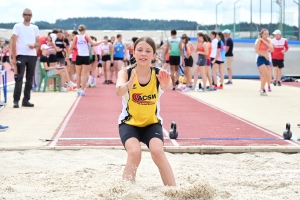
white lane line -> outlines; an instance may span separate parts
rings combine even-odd
[[[122,140],[119,138],[60,138],[57,140],[62,141],[74,141],[78,140],[76,141],[91,140],[101,140],[105,141],[114,140]],[[164,139],[166,140],[170,140],[170,138],[165,137]]]
[[[163,131],[167,138],[171,141],[174,146],[179,146],[179,145],[176,140],[172,139],[170,139],[168,134],[169,134],[167,130],[163,128]]]
[[[56,144],[63,133],[69,121],[75,110],[78,105],[79,102],[81,98],[81,96],[79,96],[75,102],[72,108],[65,119],[59,130],[55,136],[53,140],[49,145],[51,147],[55,147],[56,145]]]
[[[281,139],[283,138],[278,135],[267,130],[252,123],[241,118],[230,113],[226,111],[216,107],[203,101],[196,98],[192,96],[187,95],[187,94],[179,92],[181,93],[179,94],[182,94],[186,96],[196,100],[197,101],[206,105],[217,110],[226,114],[230,116],[247,124],[256,128],[273,136],[277,138]],[[287,142],[293,145],[300,145],[300,144],[297,144],[299,143],[293,141],[285,140]]]

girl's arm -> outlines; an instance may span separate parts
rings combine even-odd
[[[96,46],[100,45],[100,44],[105,42],[105,40],[100,41],[96,42],[91,39],[89,35],[86,34],[86,37],[88,41],[92,46]]]
[[[127,60],[127,53],[128,49],[127,51],[127,46],[124,45],[124,57],[123,55],[124,60]]]
[[[114,47],[112,43],[110,46],[110,48],[111,62],[115,61],[114,60]]]
[[[117,96],[122,96],[126,94],[130,89],[131,87],[132,89],[133,84],[129,86],[129,82],[133,82],[132,77],[135,76],[134,70],[132,70],[131,77],[129,81],[127,81],[128,79],[127,69],[125,67],[118,72],[118,76],[116,84],[116,92]]]
[[[186,56],[188,59],[191,55],[191,54],[190,51],[191,53],[191,48],[189,44],[187,44],[186,47]]]
[[[260,45],[262,41],[261,39],[258,39],[255,45],[255,51],[258,55],[263,56],[262,53],[263,52],[259,50]]]
[[[66,59],[70,57],[69,56],[73,51],[75,44],[75,42],[76,38],[74,38],[70,48],[68,52],[67,51]]]
[[[62,49],[56,46],[55,42],[52,42],[52,44],[55,50],[53,53],[58,52],[62,52]]]
[[[47,62],[43,62],[44,69],[47,70],[51,70],[56,68],[56,66],[50,67],[49,67]]]
[[[193,52],[195,50],[195,46],[193,44],[193,42],[192,44],[189,40],[188,45],[191,49]]]
[[[220,52],[222,50],[219,48],[217,48],[217,52],[216,56],[212,62],[214,63],[219,56],[220,56]]]
[[[209,51],[208,44],[207,42],[204,42],[203,45],[204,50],[204,54],[203,55],[207,56]]]
[[[95,61],[99,62],[98,61],[98,59],[96,49],[98,47],[94,46],[93,47],[92,49],[95,57]]]

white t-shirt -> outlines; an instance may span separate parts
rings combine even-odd
[[[213,39],[211,45],[212,43],[212,47],[211,56],[209,57],[214,58],[215,58],[217,54],[218,43],[218,39],[214,38],[216,39]]]
[[[26,26],[22,23],[18,23],[14,25],[13,30],[13,34],[17,36],[16,49],[17,47],[17,55],[24,55],[33,56],[37,56],[37,54],[36,49],[31,49],[27,46],[30,45],[34,45],[36,41],[36,37],[39,37],[39,30],[37,26],[32,24],[31,24],[28,26]]]
[[[272,62],[272,57],[270,52],[268,53],[269,57],[269,61]],[[256,58],[255,62],[257,62],[258,54],[256,54]],[[256,39],[255,44],[256,46],[256,44],[258,40],[259,39]]]

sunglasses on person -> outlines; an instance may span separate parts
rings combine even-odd
[[[31,14],[23,14],[23,16],[27,16],[31,17],[33,15]]]

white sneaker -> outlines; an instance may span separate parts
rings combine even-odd
[[[70,81],[69,81],[67,85],[70,87],[76,87],[77,86],[74,82]]]
[[[206,90],[202,88],[197,90],[199,92],[205,92]]]
[[[68,92],[67,88],[63,87],[61,87],[60,90],[60,92]]]
[[[190,87],[186,87],[186,88],[181,91],[183,92],[188,92],[192,91]]]
[[[265,90],[260,90],[260,95],[263,96],[267,96],[267,94]]]

